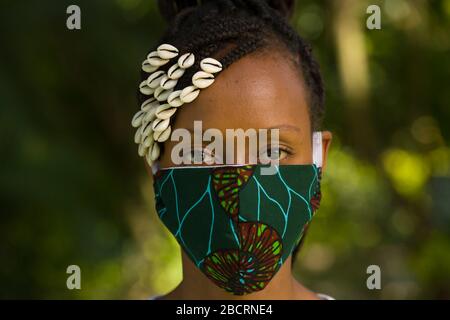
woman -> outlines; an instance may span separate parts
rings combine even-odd
[[[152,170],[158,215],[182,247],[183,280],[177,288],[158,299],[323,299],[327,297],[304,288],[292,275],[292,264],[306,229],[320,201],[320,180],[325,165],[332,134],[327,131],[318,132],[324,112],[324,91],[318,66],[311,54],[310,48],[289,25],[288,20],[293,10],[294,0],[238,0],[188,1],[160,0],[159,9],[170,25],[161,40],[142,63],[142,81],[139,87],[141,110],[133,117],[132,125],[137,128],[135,142],[139,144],[139,154],[144,157]],[[251,149],[244,151],[245,157],[239,156],[239,147],[229,149],[227,130],[239,128],[267,133],[266,138],[258,134],[258,154],[256,161],[250,160]],[[263,157],[276,169],[271,173],[263,172]],[[200,140],[185,133],[196,133],[195,121],[201,122]],[[215,139],[202,135],[210,128],[215,129]],[[182,138],[190,143],[189,148],[179,147]],[[223,144],[212,144],[221,134],[224,138]]]

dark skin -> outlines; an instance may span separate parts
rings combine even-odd
[[[202,91],[196,100],[189,104],[183,105],[177,113],[172,129],[180,128],[193,129],[193,120],[201,120],[203,129],[217,128],[225,135],[225,129],[241,129],[279,128],[279,155],[280,164],[312,164],[312,131],[309,113],[307,89],[297,67],[286,56],[286,51],[272,49],[256,54],[250,54],[242,58],[223,71],[213,85]],[[291,261],[292,257],[288,258],[274,277],[263,290],[242,296],[233,295],[218,287],[201,272],[183,252],[182,256],[183,280],[174,290],[158,299],[224,299],[243,300],[266,299],[307,300],[319,299],[317,295],[300,284],[292,274]],[[171,160],[171,149],[177,142],[166,141],[164,145],[165,150],[160,159],[161,168],[174,166]],[[323,170],[325,170],[328,151],[332,136],[331,132],[323,131]]]

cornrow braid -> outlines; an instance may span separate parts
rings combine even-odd
[[[228,67],[234,62],[238,60],[249,53],[250,53],[257,50],[258,48],[262,46],[262,42],[261,39],[248,37],[250,38],[244,39],[242,40],[244,40],[242,44],[241,44],[235,49],[223,57],[222,62],[224,69]]]
[[[205,24],[204,29],[197,34],[193,33],[191,38],[187,40],[188,42],[185,46],[181,45],[181,50],[188,51],[198,49],[207,44],[218,42],[222,42],[231,39],[237,39],[242,37],[242,34],[247,34],[257,36],[257,31],[264,27],[263,22],[252,19],[250,20],[243,18],[238,18],[232,21],[222,21],[222,19],[212,23]],[[209,31],[205,34],[204,30],[208,30]]]

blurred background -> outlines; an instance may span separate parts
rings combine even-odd
[[[140,299],[172,290],[181,279],[180,253],[177,244],[154,214],[151,182],[135,149],[130,119],[138,108],[135,95],[141,62],[165,27],[153,0],[75,1],[2,0],[0,6],[0,213],[0,298],[61,298],[68,299],[101,298]],[[340,299],[415,299],[450,298],[450,65],[450,0],[300,0],[292,22],[301,35],[312,43],[326,82],[328,111],[324,127],[335,134],[323,187],[323,201],[296,261],[295,270],[297,278],[314,291],[326,293]],[[66,28],[66,9],[71,3],[81,6],[82,30],[72,32]],[[366,8],[370,3],[381,6],[382,30],[368,30]],[[371,264],[379,265],[382,273],[382,290],[368,290],[366,269]],[[81,267],[81,290],[68,290],[66,268],[73,263]]]

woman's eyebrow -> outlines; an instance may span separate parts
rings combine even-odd
[[[261,129],[270,130],[274,129],[287,130],[293,130],[299,132],[302,130],[298,127],[293,125],[286,124],[282,124],[282,125],[273,126],[268,128],[258,128]],[[186,128],[189,132],[194,133],[194,129],[190,128]],[[254,128],[257,130],[259,129]]]
[[[282,124],[282,125],[275,126],[267,128],[265,129],[268,130],[276,129],[285,130],[293,130],[299,132],[302,130],[298,127],[293,125],[286,124]]]

